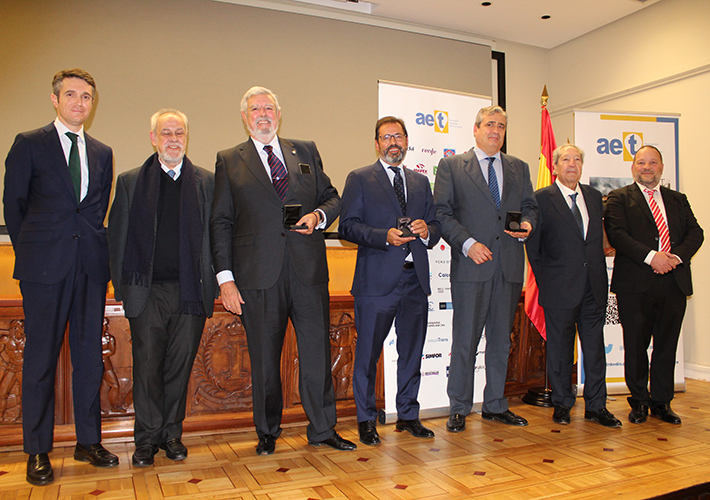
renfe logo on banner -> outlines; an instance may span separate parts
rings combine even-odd
[[[678,135],[679,115],[663,115],[640,113],[631,114],[621,113],[574,111],[575,143],[586,152],[581,182],[589,184],[601,191],[605,198],[611,190],[633,183],[631,168],[634,154],[644,145],[653,145],[662,152],[664,163],[664,171],[661,183],[673,189],[678,189]],[[628,393],[624,379],[624,359],[623,332],[619,321],[615,295],[609,292],[604,334],[605,338],[607,369],[607,384],[609,393]],[[675,376],[676,390],[684,388],[683,343],[681,338],[678,348]],[[579,384],[584,385],[583,363],[581,356],[578,365]],[[613,272],[613,257],[607,257],[607,267],[609,283]]]
[[[491,105],[490,98],[454,92],[380,81],[378,89],[379,99],[378,117],[391,115],[403,119],[408,129],[410,146],[404,161],[405,167],[428,176],[433,190],[437,166],[442,157],[468,151],[474,145],[473,128],[475,117],[480,108]],[[443,239],[429,252],[432,294],[429,298],[427,339],[424,348],[421,364],[421,378],[419,398],[421,418],[448,415],[449,402],[446,389],[451,348],[452,312],[450,282],[450,249]],[[386,340],[383,348],[385,389],[385,422],[396,420],[397,362],[396,336],[393,328]],[[485,378],[482,368],[485,345],[484,339],[479,347],[474,402],[481,402]]]

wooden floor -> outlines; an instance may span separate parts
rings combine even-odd
[[[687,392],[677,394],[672,406],[684,421],[679,427],[651,418],[641,426],[628,423],[628,408],[624,395],[609,401],[608,408],[624,422],[623,429],[607,429],[583,419],[583,401],[572,410],[572,425],[558,426],[551,421],[552,410],[528,406],[516,399],[511,401],[511,408],[529,420],[529,427],[515,428],[483,420],[475,413],[468,417],[466,431],[455,435],[445,431],[445,417],[426,421],[436,434],[434,439],[422,440],[394,430],[394,425],[378,426],[383,443],[375,448],[359,444],[358,451],[344,452],[307,446],[304,426],[287,427],[278,441],[276,454],[268,457],[256,457],[254,430],[210,436],[185,436],[190,455],[184,462],[171,462],[160,452],[153,467],[138,469],[131,467],[132,443],[104,443],[120,457],[119,468],[99,469],[73,460],[73,447],[57,448],[50,454],[56,479],[50,486],[34,487],[25,482],[26,455],[20,451],[0,450],[0,499],[224,499],[296,500],[301,499],[434,499],[470,498],[485,499],[645,499],[710,481],[710,382],[687,380]],[[342,436],[358,443],[355,420],[341,421],[337,427]]]

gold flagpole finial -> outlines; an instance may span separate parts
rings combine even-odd
[[[547,91],[546,85],[544,85],[543,91],[541,97],[541,105],[546,107],[547,106],[547,102],[549,97]]]

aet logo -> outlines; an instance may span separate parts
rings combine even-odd
[[[430,127],[434,127],[435,132],[442,133],[449,133],[449,119],[448,112],[439,110],[435,110],[433,114],[417,113],[415,120],[416,124]]]
[[[613,139],[599,138],[597,141],[597,154],[606,154],[619,155],[623,153],[623,161],[633,161],[633,158],[636,153],[643,145],[643,133],[633,132],[623,132],[623,141],[618,139]]]

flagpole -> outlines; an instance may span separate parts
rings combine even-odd
[[[551,399],[552,391],[549,386],[549,380],[546,359],[547,355],[546,342],[546,331],[542,307],[537,302],[538,290],[534,275],[528,263],[528,278],[526,284],[525,310],[531,321],[542,337],[545,348],[545,387],[531,387],[526,395],[522,397],[522,401],[531,405],[545,407],[550,407],[554,406]],[[540,189],[552,183],[551,154],[556,146],[549,115],[546,107],[549,96],[545,84],[541,97],[541,152],[536,189]]]

